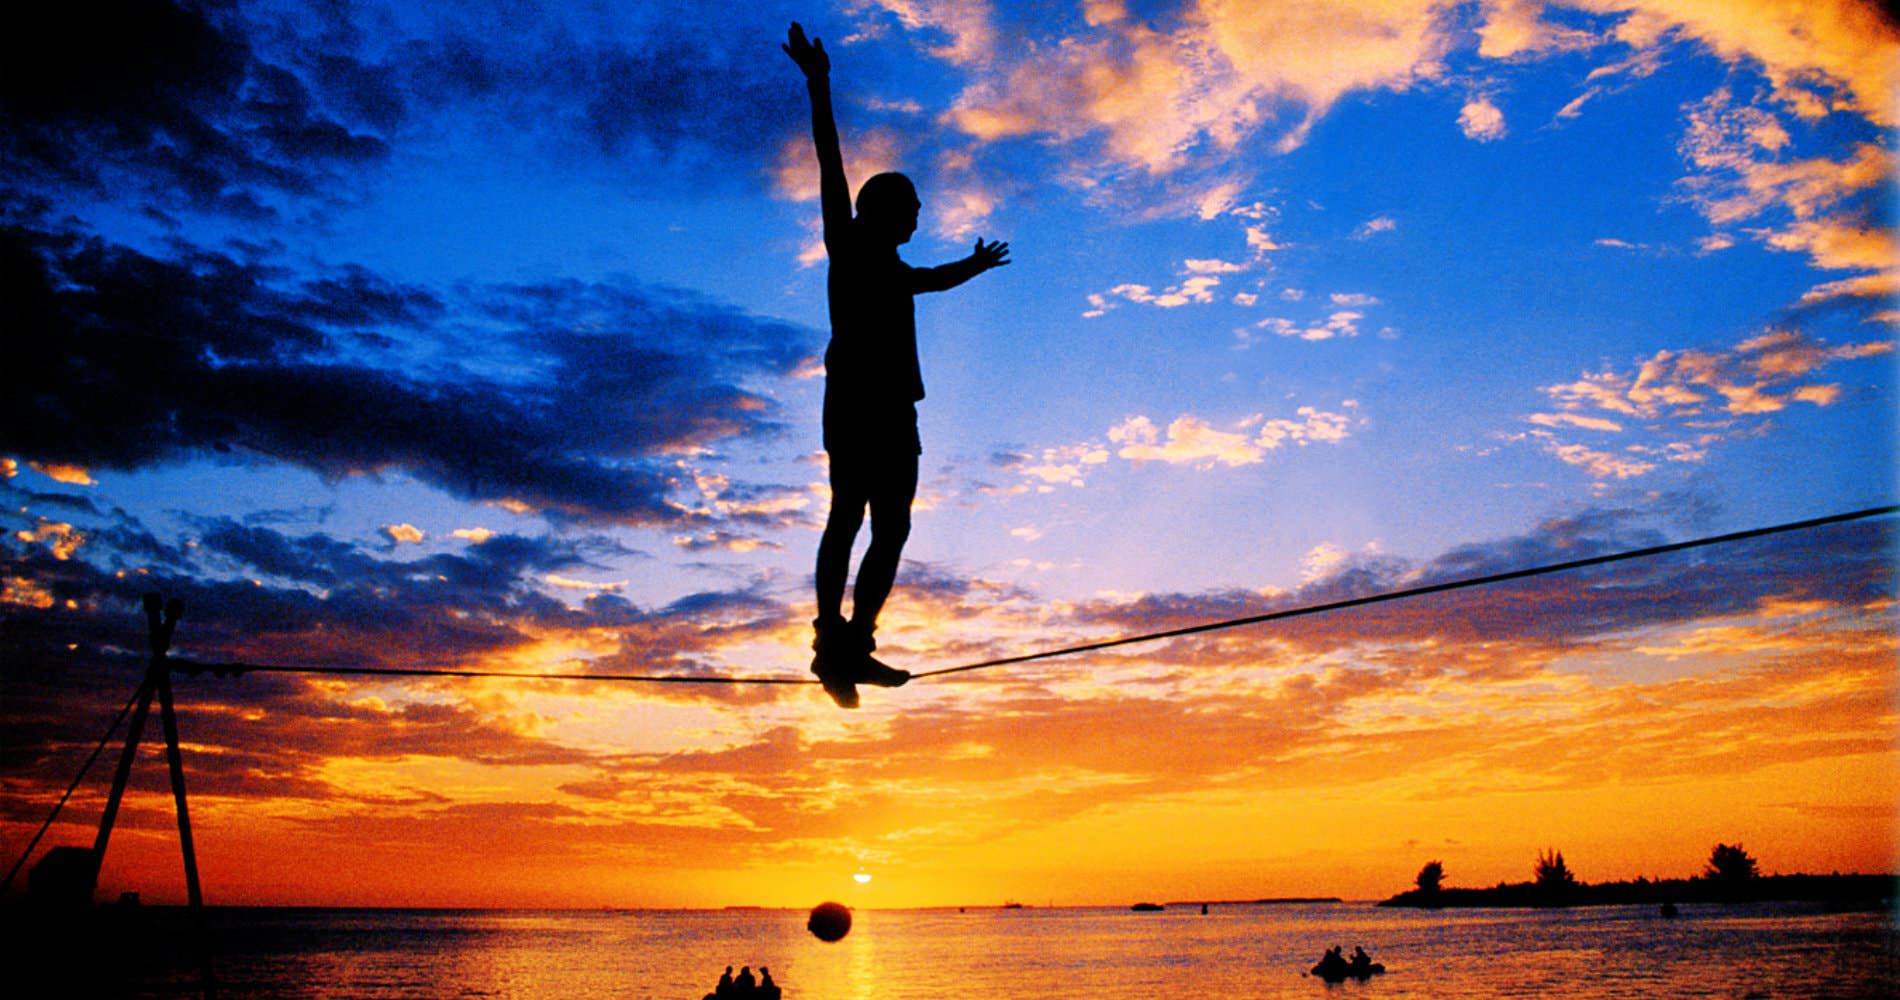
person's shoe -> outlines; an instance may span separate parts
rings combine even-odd
[[[912,675],[908,671],[891,667],[866,653],[857,663],[856,683],[884,687],[901,687],[909,681]]]
[[[876,648],[875,640],[868,630],[853,634],[858,643],[852,659],[855,669],[854,679],[856,683],[885,687],[901,687],[912,678],[908,671],[891,667],[870,655]]]
[[[815,654],[810,670],[818,677],[824,690],[841,709],[856,709],[860,703],[856,688],[857,674],[852,653],[855,644],[850,641],[848,624],[840,617],[818,619],[814,621],[815,637],[812,644]]]

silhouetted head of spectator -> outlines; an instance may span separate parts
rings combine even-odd
[[[921,205],[911,180],[901,173],[887,172],[870,177],[861,187],[856,198],[856,218],[870,238],[881,244],[887,242],[894,247],[909,241],[916,229]]]

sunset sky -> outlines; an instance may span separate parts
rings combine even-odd
[[[911,264],[961,258],[977,238],[1009,240],[1014,264],[919,304],[923,485],[879,655],[916,670],[1894,503],[1899,269],[1894,171],[1900,28],[1865,0],[1052,0],[371,4],[124,1],[47,6],[44,25],[0,36],[0,280],[7,372],[0,405],[1,846],[10,865],[140,678],[145,590],[184,599],[180,655],[271,664],[808,677],[812,559],[828,498],[819,433],[826,280],[803,78],[778,47],[793,19],[826,43],[850,178],[903,169],[925,203]],[[1743,843],[1767,871],[1892,871],[1900,864],[1894,519],[1883,518],[1655,560],[874,691],[845,713],[815,688],[254,675],[176,680],[200,867],[210,903],[634,906],[1045,904],[1396,893],[1435,858],[1453,886],[1528,879],[1538,849],[1555,846],[1584,881],[1696,873],[1716,842]],[[146,748],[107,860],[101,890],[184,897],[162,757]],[[111,771],[106,757],[46,842],[89,844]]]

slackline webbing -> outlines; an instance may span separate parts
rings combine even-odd
[[[1473,577],[1159,631],[1119,637],[914,673],[912,679],[945,676],[1165,639],[1181,637],[1528,578],[1821,527],[1900,512],[1900,506],[1890,505],[1504,572]],[[219,676],[261,672],[372,676],[497,678],[602,682],[750,685],[798,685],[818,683],[815,678],[759,677],[705,675],[546,674],[461,669],[267,665],[243,663],[206,664],[174,659],[166,661],[172,670],[189,674],[209,672]],[[1,884],[0,893],[5,891],[138,699],[137,691],[119,713]]]
[[[1146,633],[1118,637],[913,673],[912,680],[952,675],[1130,645],[1247,626],[1493,584],[1816,528],[1900,512],[1900,505],[1888,505],[1723,534],[1380,593]],[[209,671],[219,675],[264,672],[372,676],[499,678],[566,681],[718,685],[799,685],[819,683],[816,678],[709,675],[539,673],[439,668],[402,668],[339,666],[288,666],[239,663],[200,664],[185,660],[172,660],[173,669],[189,673]]]

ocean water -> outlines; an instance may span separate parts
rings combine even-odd
[[[1557,910],[1383,911],[1367,904],[1217,905],[1205,917],[1193,906],[1146,914],[1098,907],[857,912],[852,933],[835,945],[818,941],[805,930],[803,911],[454,911],[219,908],[211,911],[210,927],[220,997],[519,997],[696,1000],[711,991],[724,966],[769,966],[788,998],[1317,998],[1323,1000],[1422,997],[1468,1000],[1508,997],[1888,998],[1900,996],[1900,942],[1893,912],[1828,912],[1816,905],[1683,906],[1679,918],[1666,921],[1650,906]],[[149,907],[103,941],[97,972],[128,995],[178,995],[196,984],[194,934],[183,910]],[[1326,946],[1363,946],[1390,971],[1369,981],[1329,985],[1305,974]]]

